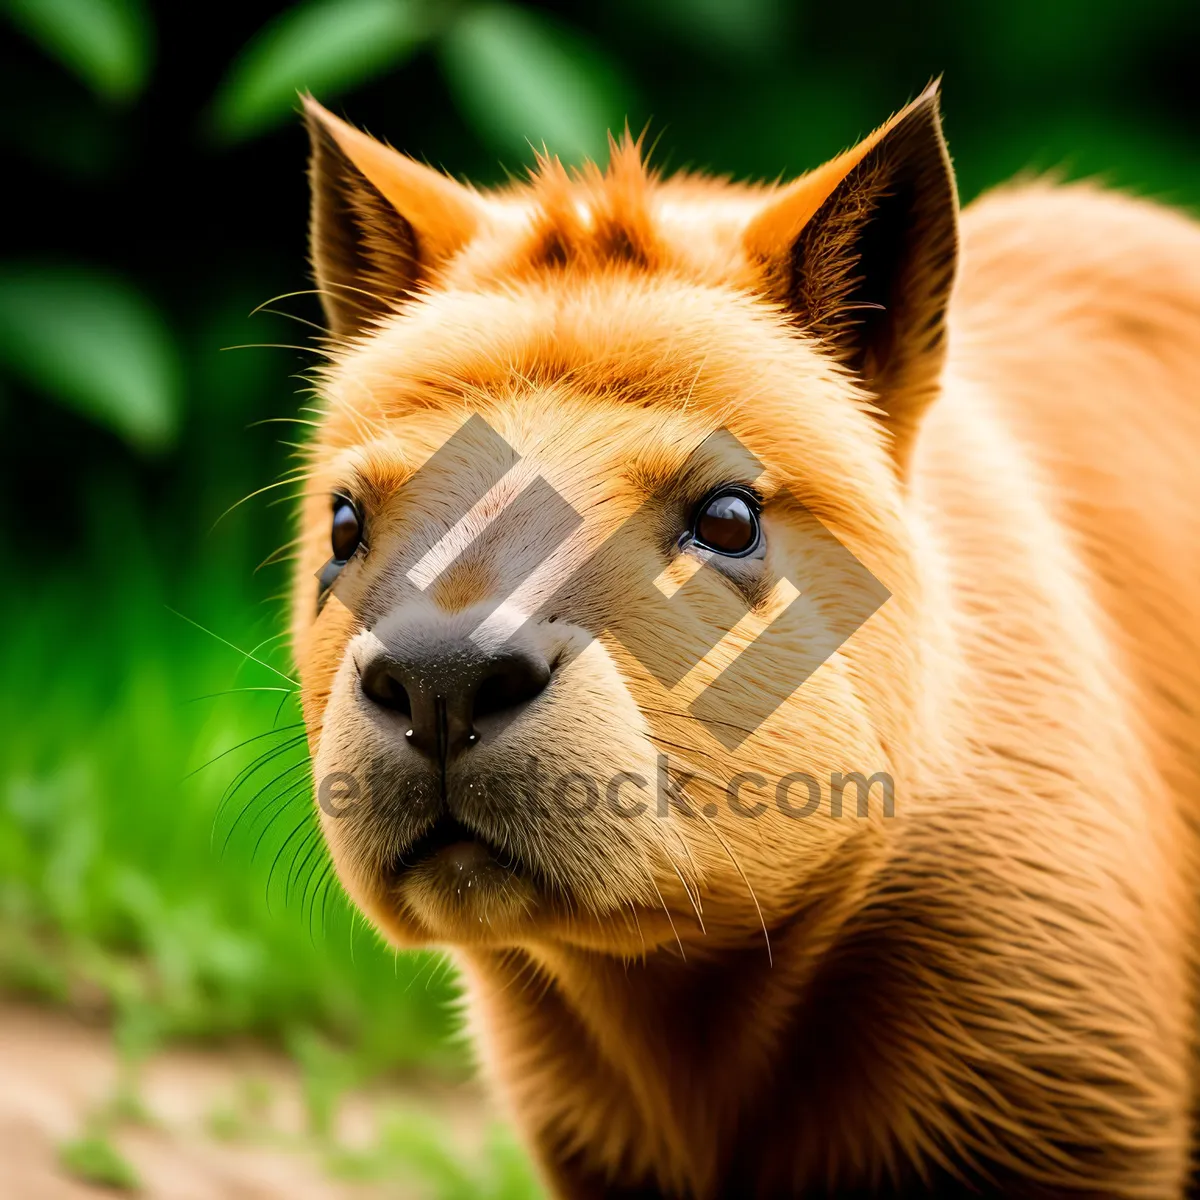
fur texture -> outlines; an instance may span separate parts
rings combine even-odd
[[[653,176],[629,137],[576,177],[546,158],[528,183],[479,194],[388,150],[311,103],[314,262],[334,337],[303,511],[293,633],[318,780],[337,770],[372,779],[370,801],[321,820],[343,883],[363,910],[396,944],[447,943],[462,966],[481,1062],[559,1196],[989,1196],[1167,1198],[1185,1196],[1193,1141],[1197,810],[1200,794],[1200,228],[1175,212],[1080,185],[1002,188],[959,215],[932,88],[860,146],[785,188]],[[502,597],[556,667],[549,687],[497,737],[450,764],[436,786],[404,752],[402,730],[363,701],[358,674],[402,595],[397,564],[433,547],[468,508],[446,570],[399,617],[462,622]],[[786,600],[745,577],[701,569],[677,541],[699,499],[728,481],[753,483],[761,494],[767,566],[809,601],[775,670],[791,671],[857,586],[813,530],[814,516],[884,582],[891,599],[732,751],[689,714],[689,701],[781,611]],[[686,811],[532,813],[520,805],[518,767],[533,756],[549,771],[630,772],[653,787],[666,752],[683,780]],[[774,782],[793,772],[891,774],[896,811],[794,819],[773,801]],[[432,811],[442,804],[523,868],[479,871],[467,896],[437,866],[395,869]],[[491,491],[469,454],[442,488],[422,491],[414,473],[475,413],[523,456]],[[496,519],[540,475],[585,519],[543,570],[535,539]],[[329,557],[329,495],[351,495],[365,514],[366,548],[342,569],[334,601],[318,609],[316,576]],[[590,573],[573,574],[613,528],[644,504],[655,516],[643,541]],[[714,648],[671,688],[640,664],[697,645]],[[754,820],[731,816],[727,784],[740,771],[760,777],[741,793],[764,808]],[[636,565],[649,556],[687,602],[668,606]],[[750,480],[742,446],[764,465]]]

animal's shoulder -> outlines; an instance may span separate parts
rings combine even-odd
[[[1041,181],[1007,185],[989,192],[964,210],[961,219],[962,265],[959,300],[968,304],[1002,297],[1015,290],[1029,295],[1031,303],[1048,302],[1059,306],[1085,303],[1101,309],[1122,309],[1155,296],[1196,313],[1200,308],[1200,223],[1181,210],[1086,183],[1060,185]]]

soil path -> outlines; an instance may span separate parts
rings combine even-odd
[[[138,1091],[149,1120],[116,1122],[107,1138],[138,1172],[141,1196],[186,1200],[241,1200],[285,1197],[289,1200],[359,1200],[426,1195],[418,1183],[398,1176],[388,1183],[349,1183],[327,1175],[323,1156],[307,1136],[301,1076],[292,1062],[254,1047],[235,1047],[224,1051],[172,1049],[155,1056],[141,1068]],[[93,1200],[118,1193],[74,1178],[60,1165],[59,1147],[84,1134],[90,1119],[111,1100],[120,1075],[110,1032],[81,1024],[66,1015],[11,1003],[0,1003],[0,1196],[10,1200]],[[351,1093],[339,1104],[336,1125],[338,1144],[352,1148],[373,1145],[380,1114],[410,1111],[442,1125],[453,1145],[472,1155],[482,1144],[489,1113],[479,1092],[474,1086],[412,1086]],[[236,1115],[252,1107],[254,1120],[248,1124]]]

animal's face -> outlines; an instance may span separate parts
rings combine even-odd
[[[571,181],[550,163],[529,188],[484,198],[367,140],[314,106],[314,258],[338,349],[322,382],[323,412],[313,441],[294,601],[294,635],[325,835],[345,887],[395,941],[510,944],[560,939],[630,955],[676,939],[698,948],[742,943],[799,911],[814,879],[850,840],[869,839],[880,811],[859,819],[853,783],[841,817],[831,815],[831,772],[895,772],[915,713],[910,546],[904,517],[903,464],[920,406],[934,388],[953,239],[953,199],[930,95],[841,161],[790,188],[771,192],[647,178],[632,147],[616,151],[609,172]]]

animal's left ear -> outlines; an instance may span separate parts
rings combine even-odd
[[[763,270],[765,292],[788,311],[797,325],[821,339],[868,387],[886,414],[896,460],[903,470],[921,414],[936,393],[945,347],[945,317],[957,261],[957,195],[952,169],[942,135],[936,82],[880,129],[851,150],[785,188],[752,221],[744,235],[748,257]]]

